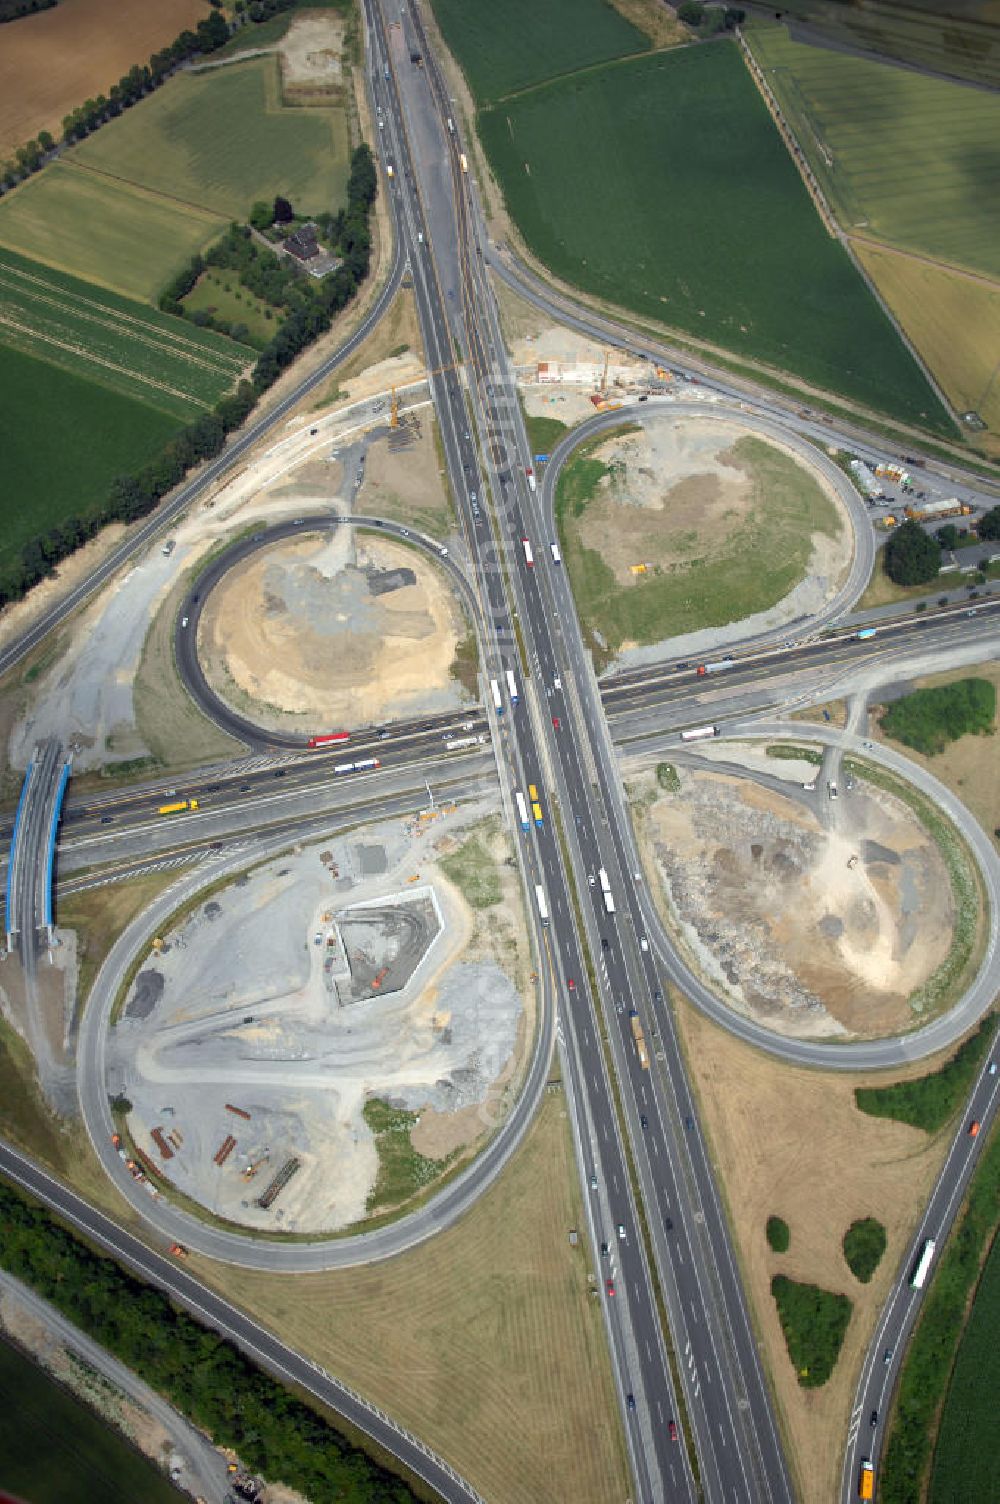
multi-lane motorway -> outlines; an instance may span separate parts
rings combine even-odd
[[[398,22],[398,0],[365,0],[372,110],[397,234],[389,282],[349,345],[234,442],[59,608],[0,657],[0,670],[9,666],[227,468],[371,329],[410,266],[433,396],[464,541],[460,554],[445,560],[477,628],[485,676],[520,692],[482,714],[432,719],[351,743],[350,756],[377,755],[395,792],[378,787],[379,812],[412,802],[413,771],[440,760],[442,737],[489,731],[508,813],[514,791],[534,782],[549,791],[551,817],[518,840],[526,893],[543,895],[532,912],[543,1000],[539,1047],[513,1121],[472,1171],[426,1208],[420,1228],[409,1218],[361,1256],[382,1257],[449,1220],[505,1161],[538,1099],[557,1032],[629,1449],[640,1499],[790,1500],[792,1489],[722,1208],[664,996],[668,975],[701,1001],[698,985],[675,956],[642,883],[607,717],[640,735],[643,715],[678,726],[712,718],[739,695],[771,693],[793,672],[843,673],[862,647],[844,635],[790,646],[764,641],[715,683],[684,664],[633,673],[601,689],[593,676],[566,576],[547,559],[560,448],[538,493],[524,479],[531,455],[488,275],[490,248],[441,75],[424,38],[425,68],[413,68]],[[238,827],[239,795],[253,794],[246,830],[267,800],[277,827],[259,837],[255,857],[288,840],[288,816],[300,821],[317,782],[329,782],[330,757],[296,757],[301,740],[263,735],[212,698],[193,652],[198,615],[208,590],[237,556],[302,526],[341,526],[328,514],[263,529],[202,576],[178,614],[174,643],[182,671],[204,704],[257,754],[240,767],[161,787],[162,794],[208,798],[196,834],[215,848]],[[461,1480],[333,1384],[215,1301],[211,1318],[344,1411],[397,1452],[449,1499],[473,1496]],[[122,1173],[110,1148],[101,1002],[114,996],[135,937],[125,932],[97,981],[79,1045],[84,1116],[110,1174]],[[148,791],[84,800],[67,811],[68,843],[91,861],[98,842],[128,858],[154,844]],[[894,626],[901,644],[990,630],[996,606],[972,620],[957,612]],[[958,1139],[927,1218],[942,1227],[968,1173],[971,1153]],[[206,1311],[210,1302],[200,1287],[131,1242],[125,1256]],[[870,569],[871,531],[864,526],[851,581],[810,632],[835,618]],[[899,1347],[913,1312],[900,1285],[879,1338]],[[629,348],[636,336],[584,311],[557,317]],[[538,304],[550,296],[506,258],[502,274]],[[454,769],[454,779],[475,778],[494,761],[486,747]],[[862,1376],[861,1406],[885,1387],[892,1363]],[[219,875],[245,862],[245,854],[224,844],[210,859]],[[755,409],[760,425],[787,420],[785,405],[769,398]],[[217,1257],[240,1258],[231,1234],[209,1229]],[[255,1245],[277,1267],[300,1267],[283,1246]],[[151,1217],[164,1235],[176,1235],[171,1210],[155,1205]],[[995,1111],[995,1088],[983,1077],[983,1116]],[[42,1187],[77,1218],[97,1216]],[[874,439],[852,435],[858,453],[877,453]],[[648,1042],[648,1066],[637,1046],[637,1026]],[[161,841],[182,839],[185,816]],[[19,1179],[29,1173],[5,1157],[1,1162]],[[205,1228],[193,1228],[188,1240],[204,1247]],[[354,525],[382,526],[376,518],[353,517]],[[611,904],[595,878],[606,873]]]

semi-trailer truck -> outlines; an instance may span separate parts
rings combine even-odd
[[[339,732],[335,733],[325,734],[310,737],[307,746],[311,749],[323,748],[327,746],[345,743],[350,740],[350,734],[346,732]]]
[[[166,804],[159,807],[158,812],[161,816],[186,811],[196,811],[199,807],[199,803],[197,799],[189,799]]]
[[[862,641],[869,640],[875,637],[877,629],[873,628],[865,628],[855,633],[857,640]]]
[[[465,736],[451,739],[445,742],[445,750],[449,752],[484,744],[485,742],[485,736],[481,734]]]
[[[521,791],[515,791],[515,800],[522,832],[528,833],[530,826],[527,804],[524,795]]]
[[[703,676],[708,675],[729,669],[734,668],[734,661],[731,657],[725,659],[713,662],[709,662],[697,665],[697,672],[698,676]]]
[[[525,473],[530,492],[535,493],[537,489],[536,479],[532,467],[526,467]]]
[[[716,737],[720,734],[719,727],[715,725],[711,725],[690,729],[681,732],[681,740],[687,742],[694,741]]]
[[[910,1281],[911,1287],[918,1290],[923,1288],[936,1250],[936,1243],[934,1239],[927,1239],[923,1245],[918,1261],[912,1273]]]
[[[491,679],[491,692],[494,708],[498,717],[503,715],[503,704],[499,682],[495,679]]]
[[[610,914],[615,914],[615,904],[608,877],[606,870],[602,868],[599,871],[599,882],[606,911]]]
[[[549,544],[553,562],[557,565],[561,563],[561,553],[558,544],[554,541]]]
[[[636,1010],[633,1006],[630,1010],[630,1020],[641,1068],[645,1070],[649,1070],[649,1060],[648,1051],[644,1037],[644,1032]]]
[[[532,546],[529,539],[526,536],[521,538],[526,564],[530,568],[534,566],[534,560]]]
[[[549,913],[544,888],[540,885],[536,885],[535,890],[536,902],[541,922],[543,926],[547,926],[549,919]]]
[[[519,696],[515,677],[512,670],[506,669],[506,679],[511,705],[516,707],[519,703]]]

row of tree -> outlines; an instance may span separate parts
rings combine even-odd
[[[259,355],[250,380],[241,381],[235,391],[222,397],[214,407],[172,437],[158,454],[137,472],[116,477],[104,502],[85,515],[69,518],[24,545],[18,557],[0,574],[0,607],[20,597],[54,570],[55,566],[109,522],[131,523],[148,514],[191,468],[221,452],[228,434],[243,425],[260,397],[304,348],[329,329],[332,319],[350,301],[368,271],[370,256],[369,214],[378,182],[370,149],[363,143],[353,153],[340,247],[344,257],[341,266],[321,282],[315,282],[278,263],[282,273],[282,299],[275,305],[288,313],[272,339]],[[247,226],[232,226],[221,243],[231,247],[232,263],[225,259],[217,264],[254,266],[258,256],[278,262],[278,257],[254,244]],[[205,263],[198,257],[170,284],[170,290],[190,289]],[[205,256],[211,262],[214,249]]]
[[[96,1253],[41,1208],[7,1185],[0,1183],[0,1220],[5,1232],[0,1244],[0,1263],[133,1370],[221,1446],[232,1448],[253,1471],[294,1489],[317,1504],[416,1504],[410,1488],[346,1439],[311,1408],[254,1365],[236,1347],[203,1326],[108,1257]]]
[[[195,29],[182,31],[172,43],[151,55],[147,64],[134,64],[108,92],[89,99],[65,116],[62,123],[62,140],[66,145],[82,139],[108,121],[115,118],[162,84],[179,66],[193,58],[215,52],[228,41],[234,29],[249,23],[258,24],[281,12],[295,8],[302,0],[237,0],[235,26],[230,25],[220,11],[222,0],[209,0],[214,8],[209,16],[198,22]],[[57,144],[50,132],[44,131],[20,148],[0,169],[0,191],[8,190],[41,167]],[[46,8],[41,4],[31,8]]]
[[[34,13],[55,7],[59,0],[0,0],[0,24],[13,21]]]

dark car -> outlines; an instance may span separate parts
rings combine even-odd
[[[694,1128],[693,1118],[689,1115],[685,1117],[685,1127],[690,1130]]]
[[[101,825],[105,824],[112,823],[114,816],[106,814],[101,816],[100,821]]]
[[[673,1230],[673,1222],[671,1217],[667,1216],[664,1223],[666,1232],[669,1232]]]
[[[648,1129],[648,1117],[644,1114],[640,1114],[640,1124],[643,1129]]]
[[[873,1429],[877,1426],[878,1418],[878,1410],[872,1410],[869,1423],[871,1428]]]
[[[636,1407],[634,1395],[631,1392],[626,1395],[626,1403],[629,1411],[634,1411]]]
[[[609,1246],[606,1241],[601,1243],[600,1247],[600,1251],[601,1255],[605,1257],[609,1255]]]
[[[241,784],[239,787],[239,792],[246,793],[252,792],[251,785],[247,784]]]
[[[282,778],[285,776],[286,770],[282,768],[274,770],[273,775],[276,778]]]
[[[678,662],[675,666],[676,671],[690,670],[690,662],[686,661]]]
[[[602,951],[608,951],[610,947],[608,939],[605,937],[601,937],[601,943]]]

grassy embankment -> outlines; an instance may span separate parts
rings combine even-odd
[[[683,632],[739,620],[776,604],[804,577],[815,531],[833,536],[840,526],[835,507],[817,482],[793,459],[754,437],[740,438],[731,455],[752,478],[753,496],[746,514],[724,531],[710,521],[674,520],[669,508],[655,514],[614,502],[610,470],[593,452],[609,441],[606,434],[580,447],[560,474],[556,498],[556,513],[565,564],[570,575],[584,631],[599,661],[606,662],[625,641],[648,645]],[[619,580],[600,548],[583,539],[596,536],[599,529],[635,537],[634,556],[650,562],[649,574],[628,583]],[[627,491],[627,469],[621,486]]]

